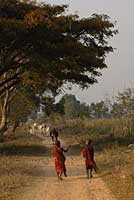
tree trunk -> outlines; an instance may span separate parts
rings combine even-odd
[[[17,128],[18,126],[19,128],[20,122],[19,120],[15,120],[13,127],[12,133],[13,132],[14,134]]]
[[[1,115],[0,129],[0,142],[3,142],[3,138],[4,134],[7,130],[8,129],[6,115],[6,110],[5,106],[2,110]]]
[[[8,96],[9,98],[8,91],[6,94],[3,102],[1,102],[0,107],[1,111],[1,115],[0,130],[0,142],[3,142],[3,138],[4,134],[7,130],[8,128],[7,117],[8,103]]]

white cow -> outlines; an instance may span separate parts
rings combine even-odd
[[[29,126],[29,130],[30,134],[35,134],[35,130],[37,129],[37,123],[34,123]]]
[[[44,131],[47,137],[48,136],[49,138],[50,134],[50,127],[47,125],[45,125],[45,127]]]
[[[43,123],[42,124],[32,123],[34,124],[30,125],[29,130],[30,133],[33,134],[39,133],[44,135],[45,134],[47,136],[49,136],[50,129],[51,128]]]

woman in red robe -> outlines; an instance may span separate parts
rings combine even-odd
[[[95,173],[97,169],[96,164],[94,160],[94,149],[91,143],[93,142],[89,139],[89,140],[86,141],[86,147],[82,150],[83,156],[85,159],[85,164],[86,168],[87,178],[89,178],[89,169],[90,171],[90,178],[91,178],[93,177],[92,172],[93,168],[95,171]]]
[[[69,150],[70,146],[66,149],[62,148],[60,142],[61,141],[56,141],[55,145],[52,150],[52,154],[54,158],[55,162],[55,167],[58,179],[61,180],[62,180],[62,175],[64,172],[64,176],[67,177],[66,171],[65,160],[66,160],[65,156],[63,152],[67,152]]]

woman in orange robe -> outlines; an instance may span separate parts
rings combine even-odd
[[[55,145],[52,150],[52,154],[54,158],[55,162],[55,167],[58,179],[61,180],[62,180],[62,175],[64,172],[64,176],[67,177],[66,171],[66,167],[65,162],[66,159],[63,152],[67,152],[69,150],[70,146],[66,149],[62,148],[60,142],[61,141],[56,141]]]
[[[90,171],[90,178],[91,178],[93,177],[92,172],[93,168],[95,171],[95,173],[97,169],[96,164],[94,160],[94,149],[92,145],[91,146],[92,141],[90,139],[86,141],[86,147],[82,150],[83,156],[85,159],[85,164],[86,168],[87,178],[89,178],[89,169]]]

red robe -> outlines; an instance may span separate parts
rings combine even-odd
[[[87,147],[86,147],[82,150],[83,156],[85,159],[86,170],[87,169],[95,169],[96,171],[96,164],[94,160],[94,150],[92,146],[91,145],[87,145]]]
[[[65,157],[63,153],[63,152],[67,152],[62,148],[58,147],[54,146],[56,147],[53,147],[52,151],[52,155],[53,155],[55,161],[55,165],[56,173],[59,174],[61,173],[62,175],[63,171],[65,175],[66,173],[65,158]]]

